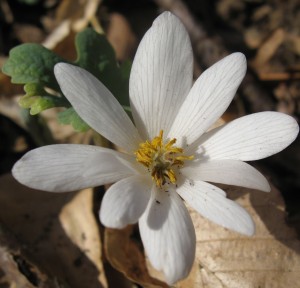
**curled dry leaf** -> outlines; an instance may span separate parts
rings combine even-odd
[[[129,226],[123,229],[116,229],[106,228],[104,238],[104,246],[106,257],[114,268],[123,273],[126,277],[134,282],[139,284],[146,288],[163,288],[168,286],[162,282],[150,276],[147,269],[146,264],[145,258],[140,246],[137,242],[133,240],[132,233],[133,235],[134,226]]]
[[[252,237],[245,237],[221,227],[207,220],[191,209],[190,210],[196,232],[197,239],[196,258],[193,269],[188,278],[176,284],[176,288],[228,288],[238,288],[271,287],[275,288],[288,287],[299,287],[300,259],[300,243],[297,237],[296,232],[285,223],[284,203],[279,191],[273,186],[272,191],[268,193],[236,187],[222,187],[228,194],[229,198],[236,200],[239,204],[246,208],[254,219],[256,226],[256,234]],[[149,266],[149,270],[153,276],[153,270]]]
[[[34,190],[21,185],[12,176],[8,174],[0,177],[0,201],[1,205],[0,214],[0,222],[11,229],[18,239],[21,244],[26,246],[32,255],[32,259],[35,263],[50,275],[57,277],[69,287],[76,288],[89,287],[98,288],[107,287],[107,284],[101,260],[101,246],[98,228],[96,221],[93,214],[92,203],[92,189],[86,189],[78,192],[57,194]]]

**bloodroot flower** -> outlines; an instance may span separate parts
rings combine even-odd
[[[284,149],[297,137],[299,127],[292,117],[276,112],[264,112],[245,116],[215,129],[206,132],[226,110],[245,74],[247,61],[242,53],[234,53],[218,62],[204,72],[192,86],[193,64],[193,54],[188,34],[179,19],[167,12],[159,16],[141,41],[134,60],[130,77],[130,97],[132,113],[136,128],[118,102],[105,86],[84,69],[60,62],[55,67],[55,75],[63,92],[81,117],[95,130],[120,148],[119,152],[109,149],[85,145],[52,145],[32,150],[15,164],[12,175],[20,182],[30,187],[53,192],[71,191],[116,182],[107,191],[103,199],[100,211],[101,222],[107,227],[122,228],[129,224],[138,222],[145,250],[154,268],[163,271],[167,282],[171,284],[187,276],[193,264],[195,252],[195,232],[189,213],[182,199],[203,216],[220,225],[246,235],[254,234],[254,224],[248,213],[236,203],[226,198],[225,192],[209,182],[241,186],[269,192],[270,187],[263,175],[244,161],[255,160],[267,157]]]

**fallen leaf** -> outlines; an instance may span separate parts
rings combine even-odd
[[[24,246],[20,250],[21,245],[11,233],[7,229],[0,225],[0,287],[33,288],[35,287],[40,288],[45,288],[49,287],[56,288],[63,288],[57,280],[58,279],[52,279],[44,273],[33,263],[28,259],[28,252]]]
[[[34,262],[51,275],[56,277],[73,288],[91,287],[96,288],[108,287],[101,261],[101,245],[98,227],[96,220],[93,213],[92,189],[86,189],[78,192],[64,193],[49,193],[42,191],[33,190],[20,184],[9,174],[0,177],[0,201],[1,205],[0,214],[0,222],[10,228],[22,245],[25,245],[31,253]]]
[[[101,1],[99,0],[62,0],[57,10],[56,15],[56,21],[59,23],[66,19],[70,19],[73,23],[72,24],[74,30],[78,32],[85,28],[95,15],[97,11],[99,5]]]
[[[1,72],[2,70],[3,64],[6,62],[7,58],[5,57],[0,57],[0,92],[1,101],[5,98],[9,98],[17,94],[19,94],[23,92],[23,87],[20,85],[16,85],[11,83],[11,78],[3,73]]]
[[[176,288],[239,288],[270,287],[274,288],[285,287],[299,287],[300,263],[300,243],[297,237],[296,232],[285,223],[284,203],[279,191],[273,186],[272,191],[268,193],[237,187],[222,187],[228,194],[229,198],[236,200],[238,203],[247,209],[253,218],[256,225],[256,232],[254,236],[250,237],[243,236],[237,233],[228,230],[211,222],[203,217],[193,210],[189,208],[196,232],[197,241],[195,262],[192,271],[187,279],[177,283]],[[149,270],[151,275],[158,275],[149,265]]]
[[[21,43],[41,43],[45,38],[45,32],[40,28],[33,25],[23,23],[21,24],[16,23],[13,27],[14,27],[14,33],[18,39]]]
[[[112,266],[119,271],[123,273],[126,277],[132,281],[141,285],[146,288],[163,288],[168,286],[162,282],[150,276],[147,270],[144,254],[138,241],[134,241],[132,236],[133,232],[135,226],[130,225],[123,229],[113,229],[107,228],[105,229],[104,244],[105,253],[106,257]]]
[[[107,37],[109,41],[113,47],[116,53],[116,57],[119,61],[123,61],[129,59],[133,56],[135,48],[137,43],[136,38],[126,18],[118,13],[112,13],[110,16],[110,21],[109,26],[107,32]]]

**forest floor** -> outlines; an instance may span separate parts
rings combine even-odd
[[[248,72],[234,100],[222,118],[226,122],[248,114],[264,111],[279,111],[293,116],[299,123],[300,117],[300,6],[297,0],[281,1],[277,0],[263,1],[207,0],[199,1],[185,0],[128,1],[72,0],[1,0],[0,5],[0,68],[7,60],[11,49],[23,43],[39,43],[68,60],[74,60],[76,56],[74,42],[75,34],[89,26],[99,31],[102,27],[116,52],[118,61],[132,60],[139,42],[156,17],[165,10],[169,10],[179,17],[186,27],[191,39],[195,58],[194,71],[195,79],[207,68],[225,55],[238,51],[246,55],[248,63]],[[125,254],[121,267],[109,250],[108,238],[113,242],[121,239],[110,231],[105,231],[96,218],[101,196],[90,189],[82,194],[54,195],[23,188],[12,179],[10,172],[14,163],[28,151],[42,145],[30,131],[31,124],[40,129],[39,122],[41,117],[50,129],[55,143],[81,143],[88,144],[93,141],[91,133],[76,133],[70,126],[57,124],[56,110],[44,112],[39,119],[35,116],[29,121],[18,105],[18,100],[24,93],[22,85],[12,84],[8,76],[0,72],[0,261],[0,287],[88,287],[119,287],[132,287],[134,282],[142,286],[153,285],[162,288],[163,283],[153,279],[144,271],[145,265],[141,250],[137,228],[132,226],[126,233],[135,239],[135,245],[126,241],[135,257],[136,265],[144,267],[138,271],[124,271]],[[254,163],[268,178],[271,183],[277,188],[284,200],[285,222],[300,235],[300,140],[299,135],[295,142],[281,153]],[[92,227],[84,227],[79,231],[72,230],[73,224],[93,223]],[[118,273],[114,268],[124,273],[131,282]],[[92,249],[93,253],[81,253],[85,249]],[[99,240],[84,240],[93,238],[96,234]],[[144,273],[138,282],[138,273]],[[9,268],[3,269],[4,262]],[[74,210],[83,210],[76,214]],[[48,245],[49,240],[54,244]]]

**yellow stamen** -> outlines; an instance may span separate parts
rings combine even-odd
[[[135,152],[136,158],[138,162],[147,167],[153,179],[157,186],[161,188],[167,182],[175,184],[177,180],[175,171],[183,166],[185,160],[192,160],[194,156],[187,156],[183,154],[183,149],[172,145],[176,144],[176,138],[172,139],[165,144],[163,140],[163,130],[161,130],[158,137],[157,136],[150,141],[149,140],[139,145],[140,148]]]

